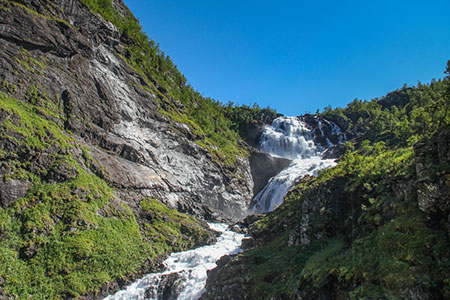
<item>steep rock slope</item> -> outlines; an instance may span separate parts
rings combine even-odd
[[[10,2],[3,11],[0,37],[4,40],[1,50],[2,64],[1,76],[4,86],[10,86],[9,95],[19,99],[27,99],[39,106],[51,106],[55,113],[60,114],[64,127],[91,145],[97,146],[92,152],[94,158],[102,163],[107,181],[126,192],[156,197],[175,207],[184,206],[186,210],[201,215],[210,208],[223,212],[226,217],[235,218],[241,217],[251,196],[252,182],[246,157],[238,157],[235,165],[230,167],[213,158],[207,150],[194,141],[203,141],[187,124],[175,121],[161,108],[165,102],[176,100],[148,91],[148,82],[121,58],[126,55],[124,37],[115,26],[92,13],[80,1],[42,2],[31,1],[22,3]],[[122,2],[116,2],[124,10]]]
[[[139,53],[131,53],[136,42],[129,29],[119,28],[92,11],[103,5],[105,16],[113,14],[116,19],[127,20],[136,27],[137,22],[121,1],[0,1],[0,257],[0,298],[54,299],[83,296],[92,299],[116,290],[139,273],[157,269],[159,258],[169,252],[181,250],[214,241],[214,234],[205,229],[207,224],[179,212],[185,212],[204,220],[237,219],[244,215],[252,193],[253,183],[246,150],[242,143],[225,150],[226,143],[219,144],[213,133],[208,134],[177,97],[187,85],[181,74],[163,70],[162,63],[169,64],[170,60],[159,54],[153,58],[159,61],[159,69],[152,73],[136,63]],[[207,99],[201,99],[193,96],[185,100],[193,107],[218,104]]]

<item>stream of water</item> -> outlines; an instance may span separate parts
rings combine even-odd
[[[224,255],[235,254],[241,251],[240,247],[241,242],[245,235],[228,230],[226,224],[214,223],[208,225],[215,230],[222,233],[217,239],[217,243],[182,252],[173,253],[164,261],[165,269],[163,272],[149,274],[133,283],[125,289],[107,297],[103,300],[132,300],[155,299],[160,299],[160,282],[167,276],[176,274],[175,282],[171,291],[170,299],[197,300],[203,292],[207,277],[207,271],[216,267],[216,261]]]

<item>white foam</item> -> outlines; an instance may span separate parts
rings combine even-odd
[[[213,229],[223,233],[217,238],[217,243],[186,251],[173,253],[164,261],[165,269],[162,273],[149,274],[142,278],[136,281],[125,289],[120,291],[113,295],[108,296],[105,300],[143,300],[147,289],[151,289],[146,293],[153,297],[144,299],[157,299],[157,295],[156,291],[162,276],[174,273],[178,273],[181,278],[177,280],[176,287],[178,295],[176,299],[194,300],[199,299],[203,292],[207,277],[207,271],[216,267],[216,261],[224,255],[235,254],[241,251],[240,247],[241,242],[245,235],[228,230],[226,224],[214,223],[208,225]]]
[[[336,162],[332,159],[322,159],[322,153],[327,149],[320,145],[315,143],[313,139],[313,131],[300,118],[294,117],[279,117],[273,121],[272,126],[266,128],[261,136],[259,145],[261,150],[275,156],[291,159],[292,163],[284,170],[270,179],[264,188],[254,197],[252,206],[249,212],[256,213],[260,213],[272,211],[280,205],[283,201],[284,197],[295,184],[295,182],[306,175],[317,176],[319,171],[334,166]],[[327,147],[335,146],[324,134],[322,121],[318,119],[318,128],[327,143]],[[337,135],[340,133],[339,127],[333,123],[323,120],[326,124],[331,126],[332,130],[332,134]]]

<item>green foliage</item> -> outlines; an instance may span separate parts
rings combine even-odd
[[[336,122],[344,130],[357,137],[359,141],[367,139],[373,142],[383,141],[389,146],[409,146],[413,144],[423,137],[429,137],[435,133],[441,128],[450,123],[450,114],[448,113],[450,98],[448,97],[449,93],[449,79],[448,76],[443,80],[436,81],[434,80],[429,84],[423,84],[419,83],[416,87],[404,87],[391,93],[380,99],[376,98],[370,101],[360,100],[356,99],[352,102],[348,104],[346,108],[326,109],[321,115]]]
[[[303,247],[286,247],[284,242],[286,235],[276,239],[264,247],[260,247],[242,254],[246,259],[249,276],[252,279],[249,285],[251,290],[251,298],[258,299],[271,299],[276,296],[292,297],[297,289],[299,284],[299,277],[298,272],[305,263],[308,258],[313,252],[317,245],[309,248]]]
[[[245,136],[245,131],[249,128],[251,124],[255,124],[260,123],[267,119],[274,120],[277,116],[276,111],[268,107],[262,109],[255,103],[251,106],[244,105],[238,106],[231,102],[225,106],[225,116],[232,121],[232,128],[241,134],[241,136]]]
[[[338,123],[343,128],[357,138],[357,142],[347,142],[344,146],[346,150],[335,167],[321,172],[317,178],[303,180],[287,195],[281,206],[251,226],[251,234],[269,242],[265,245],[243,253],[244,268],[250,271],[245,283],[250,296],[260,299],[271,299],[275,297],[294,299],[299,296],[319,297],[322,291],[332,291],[350,299],[403,299],[409,297],[408,291],[415,291],[419,289],[436,297],[450,298],[450,241],[447,234],[447,229],[438,224],[430,226],[429,221],[417,205],[417,192],[415,188],[415,159],[412,145],[420,140],[426,141],[449,124],[448,110],[450,95],[448,75],[444,80],[411,88],[404,88],[392,93],[380,100],[364,101],[355,100],[344,109],[327,109],[322,114]],[[299,232],[313,234],[320,232],[309,244],[297,245],[290,243],[291,235],[297,236]],[[311,208],[317,200],[325,207]],[[267,235],[276,235],[274,239],[266,238]],[[336,205],[343,211],[338,212]]]
[[[391,187],[395,182],[414,173],[414,162],[412,148],[388,149],[382,141],[372,144],[363,141],[359,150],[350,150],[342,156],[337,166],[322,172],[317,179],[302,182],[287,196],[283,204],[264,218],[252,225],[252,235],[263,236],[268,232],[277,232],[278,237],[266,245],[244,253],[246,267],[249,271],[248,289],[252,290],[251,295],[260,299],[270,299],[275,296],[282,296],[288,299],[294,299],[297,291],[305,291],[309,295],[313,295],[325,287],[343,288],[351,299],[375,299],[380,298],[401,299],[406,296],[402,293],[407,289],[414,289],[416,285],[426,288],[439,290],[445,298],[450,296],[450,286],[447,279],[450,275],[450,253],[444,249],[449,249],[450,243],[445,231],[428,227],[422,212],[417,208],[416,198],[412,195],[404,194],[398,195],[394,193]],[[346,214],[350,216],[343,228],[349,231],[342,235],[328,236],[305,245],[289,246],[288,240],[291,232],[296,230],[304,213],[302,203],[304,198],[327,193],[340,179],[345,181],[344,199],[355,204]],[[315,222],[310,214],[308,230],[314,230]],[[325,207],[321,212],[322,218],[328,218],[327,210],[332,208]],[[332,216],[328,222],[334,223]]]
[[[170,209],[156,199],[148,198],[141,200],[140,208],[150,216],[144,224],[144,235],[149,239],[152,244],[152,246],[158,254],[170,251],[181,251],[198,245],[201,241],[205,240],[208,236],[199,222],[190,216],[178,212],[178,211]]]
[[[384,297],[402,299],[402,289],[412,288],[417,284],[428,287],[435,287],[444,284],[445,280],[449,275],[450,256],[443,249],[448,248],[450,244],[444,233],[428,228],[420,215],[411,208],[405,208],[403,204],[395,208],[388,204],[383,203],[396,212],[407,212],[403,215],[398,215],[380,226],[365,236],[354,240],[350,246],[346,247],[342,241],[337,242],[333,240],[329,241],[323,249],[310,257],[301,274],[304,281],[312,283],[316,287],[321,287],[332,279],[337,280],[342,283],[357,283],[359,287],[349,294],[359,299],[367,297],[372,298]],[[364,287],[371,286],[370,290]]]

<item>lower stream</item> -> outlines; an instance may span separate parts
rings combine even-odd
[[[173,253],[164,261],[165,269],[163,272],[149,274],[133,283],[125,289],[107,297],[103,300],[130,300],[153,299],[159,299],[161,296],[160,282],[169,276],[176,280],[170,293],[171,293],[170,299],[194,300],[199,299],[203,292],[207,277],[207,271],[216,267],[216,261],[224,255],[235,254],[241,251],[240,247],[241,242],[245,235],[234,232],[227,229],[228,225],[219,223],[210,223],[209,226],[222,234],[217,238],[217,243],[182,252]]]

